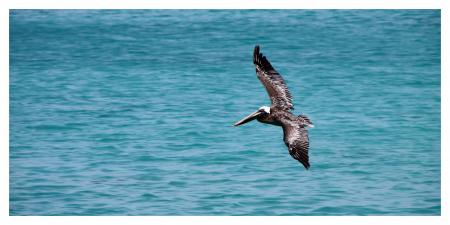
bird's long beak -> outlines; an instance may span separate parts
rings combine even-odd
[[[239,121],[234,124],[234,126],[238,126],[244,124],[253,120],[257,118],[261,113],[260,111],[256,111],[252,113]]]

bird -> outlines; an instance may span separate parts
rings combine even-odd
[[[292,96],[283,78],[274,68],[269,61],[260,51],[259,45],[256,45],[253,54],[253,64],[255,65],[257,78],[261,81],[267,92],[271,101],[271,106],[262,106],[256,111],[245,117],[234,124],[234,126],[239,126],[256,119],[258,122],[282,127],[284,136],[283,140],[287,147],[290,155],[304,166],[308,170],[310,166],[308,151],[309,151],[309,143],[308,128],[314,127],[312,121],[304,114],[297,116],[292,113],[293,107]]]

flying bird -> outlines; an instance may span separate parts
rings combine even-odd
[[[293,108],[292,97],[283,78],[273,67],[265,56],[260,52],[260,48],[257,44],[254,49],[253,62],[256,68],[256,73],[259,80],[260,80],[267,91],[271,101],[271,106],[262,106],[257,110],[234,124],[234,126],[242,125],[255,119],[259,122],[283,127],[284,141],[288,149],[290,155],[297,160],[308,170],[310,166],[308,153],[309,145],[308,128],[314,126],[310,119],[305,115],[295,116],[291,111]]]

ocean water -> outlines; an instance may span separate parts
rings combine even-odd
[[[441,215],[440,154],[440,10],[131,10],[10,10],[10,137],[9,162],[10,176],[9,199],[10,215]],[[255,75],[252,54],[254,44],[260,44],[263,52],[283,76],[294,98],[295,114],[307,114],[316,126],[310,130],[310,170],[306,170],[290,156],[283,142],[281,128],[254,122],[236,128],[230,125],[261,106],[270,104],[267,94]]]

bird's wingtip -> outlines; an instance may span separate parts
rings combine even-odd
[[[259,56],[260,53],[260,49],[259,45],[255,45],[253,57],[253,63],[256,64],[257,64],[257,63]]]
[[[254,51],[259,53],[260,47],[259,45],[255,45],[254,50]]]
[[[308,169],[309,171],[310,166],[309,162],[301,162],[307,171]]]

